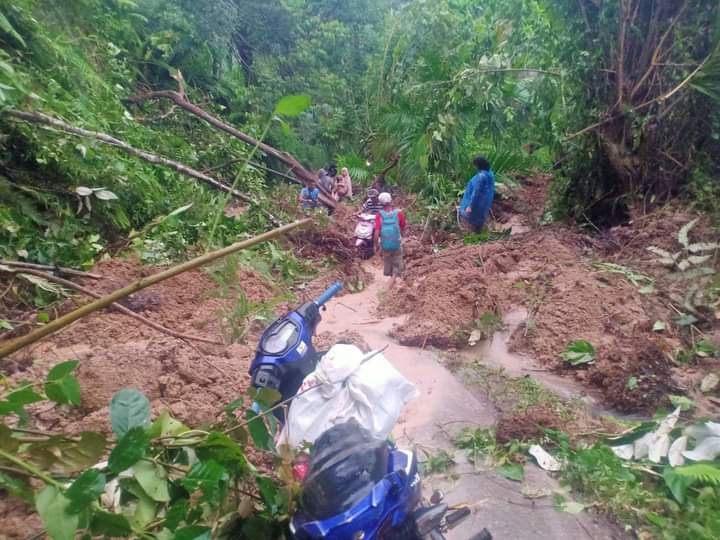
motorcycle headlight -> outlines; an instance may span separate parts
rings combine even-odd
[[[270,336],[266,339],[262,345],[262,347],[265,353],[273,355],[278,355],[284,352],[294,345],[297,340],[299,333],[298,328],[290,321],[286,321],[274,330]]]

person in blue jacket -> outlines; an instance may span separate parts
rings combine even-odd
[[[495,190],[495,178],[488,161],[482,156],[477,156],[473,162],[479,172],[470,179],[467,185],[458,210],[459,221],[472,231],[477,232],[481,230],[488,215],[493,201]]]

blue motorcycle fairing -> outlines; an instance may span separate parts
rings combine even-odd
[[[355,534],[362,531],[364,540],[375,540],[381,532],[401,525],[407,520],[420,499],[420,485],[416,459],[412,453],[404,450],[392,450],[388,464],[388,474],[378,483],[368,495],[347,511],[323,520],[311,520],[300,510],[292,517],[290,528],[293,536],[299,540],[344,540],[353,538]]]
[[[312,343],[312,335],[310,330],[304,322],[303,317],[296,312],[291,312],[285,317],[279,320],[264,331],[259,343],[256,354],[250,367],[251,373],[261,366],[266,364],[277,365],[287,364],[299,361],[309,353],[314,353],[314,349]],[[271,354],[263,349],[263,345],[268,337],[278,330],[277,329],[288,322],[297,328],[297,337],[290,343],[288,343],[284,350]]]

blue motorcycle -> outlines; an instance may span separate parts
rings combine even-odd
[[[287,400],[296,394],[305,377],[315,369],[321,355],[314,348],[312,340],[321,319],[320,311],[326,303],[342,289],[342,284],[338,282],[331,286],[319,297],[313,301],[307,302],[278,319],[264,331],[257,348],[255,357],[250,367],[251,383],[254,388],[270,388],[278,390],[282,396],[282,400]]]
[[[421,485],[416,454],[412,452],[395,448],[391,443],[375,439],[353,419],[328,429],[316,442],[311,453],[308,474],[304,481],[300,509],[291,517],[290,532],[294,540],[443,540],[442,530],[451,528],[471,512],[467,507],[448,514],[448,505],[437,502],[433,506],[418,508],[421,498]],[[493,540],[485,528],[476,539],[480,540]]]

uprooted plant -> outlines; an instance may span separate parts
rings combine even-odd
[[[297,485],[293,483],[289,465],[291,457],[275,458],[283,484],[253,463],[248,452],[251,440],[256,455],[274,450],[272,438],[277,426],[273,416],[265,413],[278,396],[269,391],[253,392],[251,397],[263,410],[259,414],[243,407],[243,398],[225,406],[225,417],[218,425],[204,429],[190,429],[164,411],[152,421],[150,403],[141,391],[130,389],[121,390],[112,397],[109,410],[114,440],[102,433],[87,431],[76,436],[35,430],[31,423],[32,405],[49,400],[63,406],[80,404],[80,386],[72,374],[79,362],[67,361],[52,367],[44,383],[8,387],[0,401],[0,487],[11,495],[34,505],[42,520],[45,531],[53,540],[72,540],[76,535],[154,539],[187,538],[277,538],[291,509]]]

